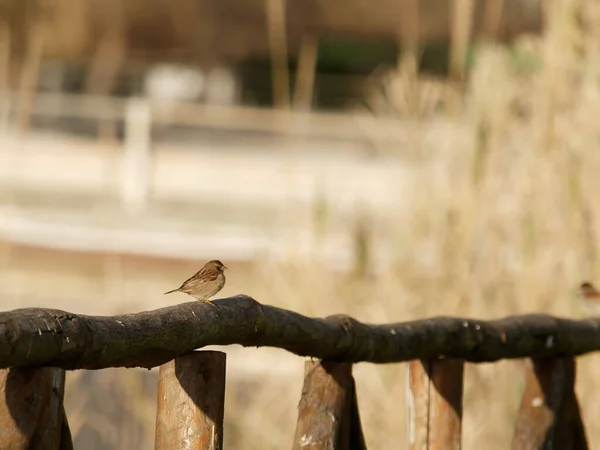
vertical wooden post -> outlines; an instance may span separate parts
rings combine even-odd
[[[464,78],[466,63],[466,59],[473,23],[475,8],[475,4],[474,0],[452,0],[451,38],[450,61],[449,73],[452,79],[462,82]]]
[[[409,80],[409,87],[406,91],[408,112],[412,115],[418,115],[421,105],[421,98],[419,86],[420,46],[419,42],[420,26],[420,13],[419,0],[402,0],[402,13],[400,19],[400,30],[398,46],[397,69],[397,73]]]
[[[0,130],[8,128],[8,124],[10,111],[10,99],[9,95],[10,91],[10,76],[12,64],[11,53],[11,34],[9,20],[2,16],[0,19]]]
[[[301,46],[298,58],[294,95],[294,108],[300,110],[309,110],[312,104],[314,89],[314,84],[318,53],[318,37],[311,35],[305,35],[302,40]]]
[[[273,92],[275,107],[283,109],[289,109],[290,105],[289,73],[288,66],[287,40],[286,33],[286,0],[265,0],[266,4],[268,35],[271,57]]]
[[[5,17],[0,17],[0,92],[6,93],[10,90],[9,86],[11,63],[11,35],[9,19]]]
[[[426,449],[428,445],[429,413],[429,388],[428,361],[415,360],[408,363],[408,371],[407,383],[408,419],[408,448],[411,450]]]
[[[21,132],[27,131],[30,123],[31,115],[38,83],[46,30],[47,26],[45,20],[44,14],[46,5],[43,1],[40,5],[36,5],[35,17],[32,20],[27,31],[27,47],[25,59],[21,69],[20,77],[19,96],[17,107],[18,126]]]
[[[107,15],[102,21],[102,28],[100,37],[91,59],[84,90],[86,93],[98,96],[108,95],[113,87],[126,58],[127,46],[125,28],[125,10],[124,3],[112,0],[105,10]],[[116,123],[113,119],[100,118],[98,124],[98,135],[102,139],[116,140]]]
[[[352,377],[352,367],[351,363],[319,362],[308,361],[305,365],[305,376],[301,399],[299,405],[298,419],[294,437],[293,450],[317,449],[322,450],[347,449],[366,449],[360,424],[360,420],[355,393],[354,381]]]
[[[16,368],[0,370],[0,421],[2,425],[0,433],[0,448],[18,450],[23,449],[40,448],[52,450],[72,449],[72,444],[63,406],[63,402],[65,379],[65,371],[59,368],[47,367],[37,368]]]
[[[159,370],[158,405],[156,427],[155,450],[162,450],[176,448],[182,450],[222,450],[225,382],[226,353],[214,351],[196,351],[177,358],[161,366]]]
[[[426,361],[417,360],[409,362],[409,446],[410,450],[427,449],[461,449],[462,399],[464,364],[462,360],[445,359]]]
[[[588,448],[584,427],[581,419],[578,402],[574,391],[575,373],[575,362],[573,358],[555,358],[557,359],[533,360],[527,369],[526,384],[515,428],[512,444],[512,449],[544,449],[579,450]]]
[[[128,213],[133,214],[140,212],[145,207],[149,189],[149,177],[151,162],[151,116],[150,105],[143,99],[131,99],[127,104],[125,122],[125,136],[122,172],[122,199]]]
[[[498,38],[504,5],[504,0],[486,0],[485,5],[483,21],[483,30],[488,39],[496,40]]]
[[[451,42],[449,64],[449,77],[456,85],[462,88],[465,77],[468,48],[471,36],[472,29],[475,10],[475,0],[452,0],[451,33]],[[448,110],[453,114],[460,113],[460,97],[458,93],[463,91],[461,90],[457,91],[449,89],[446,91],[447,97]]]

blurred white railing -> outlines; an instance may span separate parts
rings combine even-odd
[[[280,136],[304,143],[304,147],[311,147],[310,141],[321,141],[320,150],[332,155],[349,152],[354,153],[362,148],[370,149],[391,144],[402,148],[401,143],[407,141],[407,129],[394,119],[377,117],[365,114],[285,111],[263,108],[232,106],[216,106],[179,102],[154,102],[141,98],[122,99],[107,97],[44,93],[38,93],[32,108],[33,117],[89,119],[98,122],[121,123],[124,129],[123,152],[120,163],[121,169],[120,195],[127,210],[133,213],[143,209],[148,196],[149,182],[156,158],[151,150],[153,146],[152,135],[153,126],[184,125],[194,128],[225,130],[231,133],[252,131]],[[12,115],[10,105],[15,105],[16,95],[6,95],[0,98],[0,109],[5,110],[5,131],[12,128],[8,125]],[[299,148],[283,140],[275,145],[283,150]]]
[[[68,117],[118,123],[125,129],[123,142],[83,139],[34,131],[19,136],[10,125],[13,115],[8,106],[15,97],[3,96],[7,133],[0,135],[0,178],[2,186],[47,194],[75,192],[96,197],[108,194],[120,200],[122,210],[118,214],[134,218],[126,227],[116,219],[109,228],[102,224],[106,217],[91,208],[87,211],[64,211],[59,221],[57,211],[46,208],[37,215],[5,204],[0,211],[3,218],[0,234],[7,238],[39,245],[45,242],[80,248],[127,248],[137,252],[191,256],[205,249],[232,244],[244,253],[280,253],[282,240],[291,239],[310,253],[314,239],[309,232],[315,201],[321,197],[328,205],[328,214],[346,227],[353,222],[341,218],[367,206],[371,212],[398,213],[408,203],[400,201],[399,192],[406,198],[415,187],[413,170],[400,158],[374,158],[364,152],[364,147],[393,146],[395,151],[409,146],[410,124],[363,114],[283,111],[250,107],[213,106],[187,103],[153,102],[140,98],[122,99],[101,97],[42,93],[37,95],[31,111],[34,117]],[[185,201],[183,209],[203,211],[200,221],[213,214],[204,208],[207,202],[224,205],[234,211],[241,206],[268,210],[276,212],[282,222],[273,224],[273,215],[251,220],[258,225],[239,224],[229,231],[221,226],[215,235],[214,223],[223,224],[223,219],[216,217],[207,226],[204,222],[202,235],[198,236],[198,219],[192,217],[188,228],[167,222],[169,212],[148,218],[144,215],[149,197],[162,201]],[[232,133],[253,131],[282,137],[278,139],[262,139],[248,146],[244,133],[239,143],[223,145],[205,138],[186,144],[152,142],[152,127],[172,124]],[[337,233],[335,239],[318,246],[331,255],[344,255],[348,237]],[[238,242],[240,236],[248,237],[246,245]],[[292,224],[293,231],[282,230]]]
[[[126,121],[129,116],[126,112],[130,103],[146,102],[151,110],[151,123],[165,125],[186,125],[196,127],[208,127],[225,130],[238,131],[253,131],[304,137],[356,140],[373,140],[379,142],[394,142],[403,134],[396,119],[377,117],[370,113],[350,112],[289,111],[249,106],[221,106],[188,102],[159,101],[133,97],[127,99],[103,96],[55,93],[37,93],[32,109],[32,116],[59,117],[73,117],[100,120]],[[13,93],[0,96],[0,102],[3,106],[16,104],[17,95]]]

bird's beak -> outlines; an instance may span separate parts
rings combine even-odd
[[[224,265],[223,264],[223,269],[228,269],[228,267]]]

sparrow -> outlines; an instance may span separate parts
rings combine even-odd
[[[225,284],[226,280],[224,270],[228,268],[218,260],[212,260],[207,263],[200,270],[187,280],[183,282],[179,288],[164,293],[164,295],[176,292],[183,292],[195,298],[196,300],[216,306],[208,299],[220,291]]]
[[[597,312],[600,308],[600,293],[592,283],[588,282],[583,282],[580,286],[580,293],[582,300],[583,305],[585,309],[589,312]]]

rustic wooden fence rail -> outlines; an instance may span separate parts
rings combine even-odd
[[[292,449],[365,449],[351,364],[358,362],[388,363],[409,361],[409,449],[459,449],[461,444],[462,394],[464,362],[488,362],[511,358],[532,358],[526,376],[526,384],[513,438],[512,449],[587,449],[587,442],[574,389],[576,356],[600,350],[600,318],[575,321],[543,315],[515,316],[493,321],[443,317],[386,325],[367,325],[342,314],[321,319],[309,318],[288,310],[260,304],[246,295],[214,301],[217,308],[196,301],[147,312],[107,317],[84,316],[51,309],[31,308],[0,313],[0,418],[2,425],[0,448],[23,449],[71,449],[72,442],[62,400],[66,370],[117,367],[160,367],[155,449],[222,449],[225,366],[225,353],[193,350],[209,345],[271,346],[322,360],[306,362],[304,383]]]

